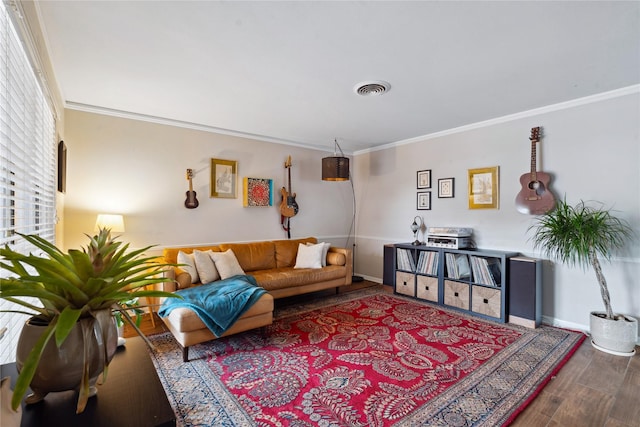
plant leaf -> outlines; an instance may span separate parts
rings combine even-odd
[[[22,367],[22,369],[16,381],[11,402],[11,406],[14,411],[20,406],[21,401],[29,386],[37,369],[41,357],[45,347],[52,336],[56,328],[56,317],[49,324],[45,330],[39,338],[27,357]]]
[[[76,324],[82,313],[82,309],[76,309],[69,307],[65,307],[58,317],[58,324],[55,331],[56,346],[59,348],[70,333],[73,328]]]

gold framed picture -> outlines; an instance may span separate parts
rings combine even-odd
[[[237,161],[219,159],[211,158],[211,179],[210,186],[211,192],[210,197],[223,198],[237,198]]]
[[[468,170],[468,199],[469,209],[499,209],[499,166],[485,168],[471,169]]]

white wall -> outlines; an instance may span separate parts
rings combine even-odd
[[[640,98],[636,88],[622,96],[605,95],[567,105],[552,107],[488,123],[406,144],[398,144],[383,150],[355,154],[355,182],[359,213],[357,221],[357,264],[359,273],[371,278],[382,278],[383,247],[385,243],[410,242],[413,237],[409,227],[416,215],[423,216],[426,226],[458,226],[473,227],[478,247],[517,251],[527,255],[541,257],[533,251],[527,231],[534,217],[517,213],[514,200],[520,189],[519,177],[530,170],[530,128],[542,125],[544,135],[538,145],[539,169],[552,175],[551,188],[558,197],[565,197],[571,204],[582,199],[600,201],[620,212],[619,216],[629,221],[635,230],[640,230]],[[594,273],[545,262],[543,292],[543,315],[563,325],[587,329],[589,311],[603,309]],[[614,261],[604,266],[611,293],[614,310],[640,318],[640,246],[636,238],[621,254],[615,254]],[[467,198],[467,169],[500,166],[500,206],[498,210],[469,210]],[[416,171],[432,169],[432,210],[416,210]],[[451,199],[437,199],[437,179],[455,177],[455,197]]]
[[[93,233],[97,213],[120,213],[124,215],[126,231],[122,238],[134,247],[151,245],[172,246],[255,240],[282,239],[287,237],[280,224],[280,188],[286,184],[287,175],[284,165],[288,155],[292,156],[292,190],[301,209],[291,220],[291,238],[313,236],[344,246],[351,219],[352,193],[348,184],[321,181],[321,159],[331,153],[165,125],[71,110],[66,110],[66,142],[68,149],[67,189],[64,211],[65,230],[64,241],[67,249],[86,245],[85,233]],[[211,157],[238,161],[238,199],[210,198],[210,161]],[[242,207],[242,180],[244,176],[274,179],[274,206],[266,208]],[[193,185],[200,205],[195,209],[186,209],[184,205],[188,183],[186,176],[186,168],[194,169]]]
[[[543,126],[543,136],[539,145],[539,168],[553,176],[550,186],[556,195],[574,203],[580,199],[597,200],[613,207],[639,231],[640,227],[640,176],[639,97],[637,90],[622,96],[601,96],[582,102],[548,108],[453,131],[380,150],[357,153],[352,165],[358,205],[356,271],[370,280],[382,281],[384,244],[413,240],[409,227],[415,215],[422,215],[427,226],[473,226],[478,247],[518,251],[526,255],[542,257],[534,252],[527,231],[533,217],[516,212],[513,200],[520,189],[519,176],[529,171],[530,149],[529,135],[531,127]],[[330,153],[158,124],[66,110],[66,140],[68,148],[68,172],[64,214],[66,248],[85,245],[83,234],[92,231],[97,213],[124,213],[127,229],[124,237],[135,247],[154,244],[162,246],[285,238],[277,207],[280,201],[278,189],[286,183],[285,159],[290,154],[293,159],[292,180],[301,212],[292,219],[292,237],[315,236],[343,247],[351,220],[352,199],[349,183],[321,182],[320,159]],[[545,262],[543,293],[543,313],[547,320],[569,327],[587,329],[589,311],[603,309],[594,273]],[[211,157],[238,160],[238,176],[273,178],[276,191],[274,208],[242,208],[241,190],[235,200],[209,198],[209,162]],[[640,246],[637,239],[604,267],[611,291],[614,310],[640,318]],[[467,204],[467,169],[500,166],[500,208],[496,210],[469,210]],[[416,210],[416,170],[432,169],[432,211]],[[185,169],[195,169],[194,187],[201,207],[191,210],[183,207],[187,185]],[[455,177],[455,198],[437,199],[437,179]]]

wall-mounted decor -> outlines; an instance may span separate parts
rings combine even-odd
[[[244,177],[243,182],[243,206],[248,207],[264,207],[273,206],[273,179]]]
[[[445,178],[443,179],[438,179],[438,198],[454,198],[454,178]]]
[[[58,145],[58,159],[57,189],[59,192],[66,193],[66,169],[67,153],[67,149],[65,143],[61,140]]]
[[[417,195],[417,209],[420,210],[431,210],[431,192],[429,191],[427,192],[418,192]]]
[[[417,189],[426,189],[431,188],[431,170],[423,170],[417,172]]]
[[[186,169],[186,176],[189,183],[189,189],[186,193],[185,207],[189,209],[193,209],[198,207],[199,203],[196,197],[197,193],[193,189],[192,179],[193,177],[193,169]]]
[[[499,209],[499,166],[485,168],[471,169],[468,170],[468,191],[469,209]]]
[[[219,159],[211,158],[211,193],[210,197],[225,198],[237,198],[237,161]]]

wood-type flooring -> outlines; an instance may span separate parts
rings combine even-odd
[[[588,337],[574,355],[511,425],[517,427],[640,427],[640,348],[636,348],[636,355],[632,357],[621,357],[604,353],[593,348]],[[152,324],[150,314],[144,314],[140,328],[145,334],[149,335],[166,331],[163,322],[154,314],[155,328]],[[320,298],[335,293],[335,289],[307,295],[287,298],[275,301],[277,305],[295,304],[302,300],[308,301],[309,297]],[[381,286],[373,282],[365,281],[340,288],[340,293],[348,292],[370,286]],[[125,326],[124,337],[135,335],[131,327]],[[385,291],[392,292],[391,286],[384,286]]]

